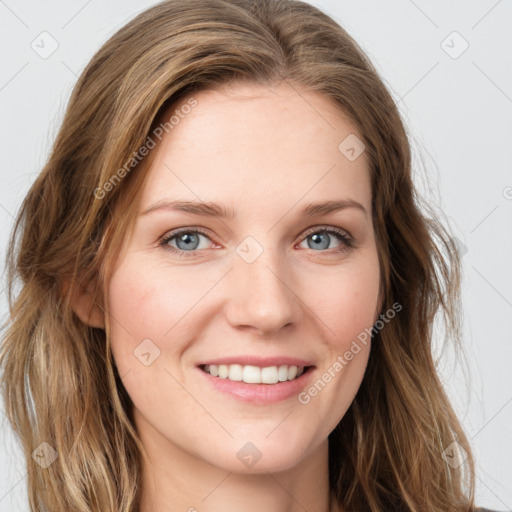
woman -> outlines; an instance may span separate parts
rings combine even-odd
[[[436,373],[431,344],[434,316],[441,310],[454,340],[458,344],[459,257],[453,240],[435,216],[426,217],[411,178],[410,147],[397,108],[371,63],[347,33],[320,10],[300,1],[243,0],[168,0],[143,12],[112,37],[93,58],[78,80],[49,160],[22,204],[9,250],[11,320],[3,340],[1,359],[6,412],[25,449],[31,510],[132,511],[284,510],[353,511],[474,511],[474,463],[470,446]],[[21,290],[14,296],[15,277],[21,278]]]

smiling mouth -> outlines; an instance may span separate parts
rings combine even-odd
[[[277,366],[261,367],[250,365],[233,364],[227,365],[215,365],[200,365],[199,368],[206,373],[214,377],[239,382],[244,382],[248,384],[267,384],[271,385],[298,379],[302,375],[310,371],[314,366],[303,366],[283,365]]]

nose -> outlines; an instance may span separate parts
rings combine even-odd
[[[299,290],[299,284],[290,268],[282,258],[272,251],[265,249],[255,261],[249,263],[241,257],[235,254],[234,261],[234,267],[228,276],[229,284],[229,303],[227,307],[227,319],[233,327],[249,329],[260,331],[264,336],[277,334],[283,327],[296,324],[303,314]]]

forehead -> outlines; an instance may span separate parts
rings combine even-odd
[[[151,202],[164,198],[221,201],[229,205],[244,201],[266,203],[274,196],[290,206],[304,196],[311,201],[329,196],[335,199],[349,196],[370,208],[371,199],[369,170],[365,152],[351,161],[342,151],[344,142],[352,137],[363,140],[357,128],[339,106],[331,99],[319,93],[283,83],[278,85],[241,84],[225,86],[217,90],[201,91],[180,100],[160,116],[163,124],[172,118],[172,129],[165,133],[150,166],[141,199],[142,210]]]

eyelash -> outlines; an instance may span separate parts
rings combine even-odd
[[[177,254],[181,257],[197,257],[197,253],[201,250],[184,251],[170,246],[167,244],[173,239],[184,233],[198,233],[203,235],[210,239],[209,234],[204,230],[200,228],[181,228],[164,235],[159,241],[159,246],[173,253]],[[307,230],[303,238],[307,238],[310,234],[325,233],[334,235],[342,242],[343,247],[337,249],[332,253],[340,253],[347,252],[355,247],[354,239],[343,230],[335,227],[319,226]],[[324,253],[327,251],[313,251]]]

